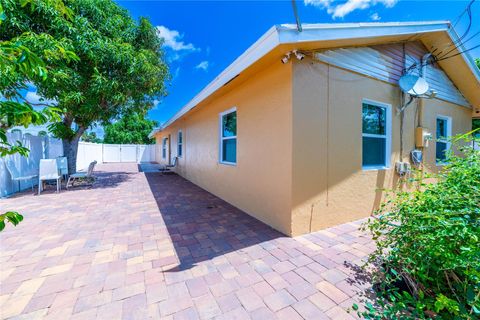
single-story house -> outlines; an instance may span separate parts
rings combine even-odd
[[[159,144],[156,160],[164,165],[179,157],[174,170],[180,175],[287,235],[294,236],[368,216],[376,209],[385,194],[379,189],[396,187],[400,176],[408,172],[408,166],[396,162],[411,163],[411,150],[417,150],[413,157],[431,170],[441,165],[448,142],[445,137],[471,131],[472,116],[480,115],[480,73],[448,21],[429,22],[316,24],[304,25],[301,32],[294,25],[275,25],[249,48],[166,123],[151,133]]]

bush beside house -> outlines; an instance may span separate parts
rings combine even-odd
[[[376,213],[376,218],[369,220],[365,227],[371,232],[378,248],[370,257],[370,266],[375,266],[374,280],[378,284],[376,304],[368,304],[366,312],[360,314],[367,319],[480,319],[480,152],[470,147],[461,147],[462,156],[450,155],[449,162],[440,173],[426,176],[419,171],[416,181],[418,188],[412,192],[396,190]],[[429,178],[435,178],[435,183]]]

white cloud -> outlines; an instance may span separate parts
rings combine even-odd
[[[172,77],[172,82],[177,79],[180,73],[180,67],[177,67],[175,70],[175,71]]]
[[[378,13],[374,12],[376,13],[374,13],[370,15],[370,19],[374,21],[378,21],[382,19],[381,18]]]
[[[203,61],[199,63],[195,68],[196,69],[201,69],[205,71],[207,71],[209,66],[209,62],[207,61]]]
[[[158,106],[160,102],[160,100],[156,99],[153,100],[153,105],[151,109],[152,110],[157,110],[158,108]]]
[[[44,105],[56,105],[58,101],[54,100],[50,100],[42,98],[40,95],[38,95],[36,91],[30,91],[26,93],[25,98],[26,100],[34,106],[40,104],[43,106]]]
[[[186,43],[182,41],[183,37],[183,34],[181,34],[176,30],[171,30],[164,26],[157,26],[157,30],[158,36],[164,39],[164,43],[163,46],[169,48],[174,51],[195,51],[199,50],[191,43]]]
[[[330,7],[333,0],[304,0],[305,5],[310,5],[320,7]]]
[[[333,2],[339,2],[332,0],[304,0],[304,5],[310,5],[324,9],[334,18],[342,18],[352,12],[356,10],[363,10],[375,5],[379,4],[383,4],[385,7],[390,8],[394,6],[399,0],[347,0],[338,5]]]

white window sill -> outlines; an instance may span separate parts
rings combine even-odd
[[[362,167],[362,171],[370,171],[387,170],[391,168],[387,166],[386,166],[373,166],[369,167]]]
[[[219,161],[219,165],[220,164],[231,166],[235,166],[238,164],[236,163],[231,162]]]

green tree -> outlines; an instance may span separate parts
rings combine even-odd
[[[149,133],[158,125],[156,121],[146,119],[142,114],[134,113],[128,113],[124,115],[117,121],[104,127],[105,131],[104,143],[119,144],[153,144],[155,140],[148,137]]]
[[[82,135],[81,140],[85,142],[97,143],[101,143],[103,142],[102,139],[98,138],[95,132],[86,132]]]
[[[35,110],[32,104],[23,98],[21,91],[27,88],[27,82],[34,82],[40,83],[48,79],[49,73],[45,61],[54,61],[59,64],[68,62],[77,58],[73,52],[65,49],[65,44],[62,40],[58,41],[48,35],[41,32],[36,33],[32,32],[19,33],[13,37],[3,33],[5,26],[12,22],[11,1],[0,2],[0,114],[0,157],[17,153],[28,156],[29,150],[22,146],[21,142],[11,143],[7,140],[6,131],[13,126],[24,126],[44,124],[48,121],[57,121],[61,119],[56,108],[46,108],[42,110]],[[0,232],[4,229],[7,221],[16,226],[24,217],[14,210],[0,214]],[[60,19],[68,19],[69,12],[60,0],[50,0],[51,10],[56,11]],[[23,0],[21,6],[24,10],[43,10],[37,6],[37,2]],[[45,49],[37,54],[30,49],[34,43],[42,43]]]
[[[50,126],[52,132],[63,140],[64,154],[68,157],[69,172],[76,172],[76,159],[79,139],[94,122],[105,124],[119,115],[128,111],[144,113],[153,106],[153,102],[165,95],[165,80],[169,77],[161,46],[162,42],[157,35],[156,30],[147,19],[143,18],[137,21],[131,18],[129,13],[111,0],[64,0],[65,6],[71,14],[71,20],[65,21],[61,13],[52,9],[53,1],[37,1],[40,10],[31,10],[20,5],[22,1],[4,0],[14,18],[7,20],[0,30],[1,37],[11,37],[30,32],[36,33],[45,32],[55,39],[61,39],[69,45],[80,59],[59,64],[55,61],[46,60],[46,67],[49,71],[49,77],[43,82],[34,82],[40,95],[48,99],[55,99],[63,112],[63,119]],[[36,42],[31,51],[40,52],[47,50],[44,44]]]

